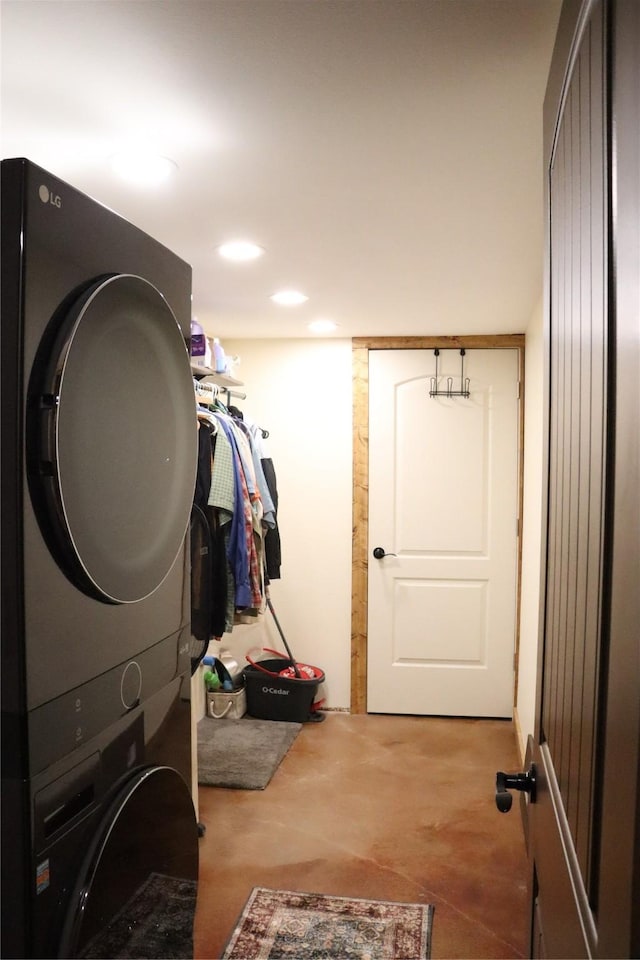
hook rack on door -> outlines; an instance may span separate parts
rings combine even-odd
[[[439,359],[440,351],[437,347],[434,351],[435,359],[435,376],[430,377],[430,384],[429,397],[441,396],[450,397],[459,397],[470,398],[470,378],[464,376],[464,358],[466,352],[464,348],[460,349],[461,364],[460,383],[460,390],[453,390],[454,377],[448,376],[446,381],[447,385],[445,390],[438,387],[439,377]]]

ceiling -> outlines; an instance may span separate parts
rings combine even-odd
[[[542,103],[559,11],[557,0],[4,0],[0,4],[2,157],[25,156],[117,211],[187,260],[193,267],[193,311],[209,335],[223,338],[306,337],[308,320],[327,317],[338,323],[337,337],[522,332],[538,299],[542,274]],[[110,159],[119,149],[141,144],[175,161],[175,175],[160,188],[134,188],[114,176]],[[217,245],[237,237],[250,238],[266,249],[259,261],[231,265],[218,257]],[[300,307],[277,307],[268,297],[281,287],[296,287],[310,298]]]

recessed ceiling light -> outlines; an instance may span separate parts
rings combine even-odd
[[[308,329],[314,333],[326,333],[333,332],[338,326],[334,321],[327,319],[319,319],[308,323]]]
[[[112,157],[112,167],[117,174],[124,179],[138,186],[151,187],[157,186],[167,181],[172,174],[177,170],[177,164],[169,158],[140,150],[133,150],[120,152]]]
[[[276,303],[280,305],[292,306],[301,304],[308,300],[307,296],[300,292],[295,290],[288,289],[276,293],[271,296],[271,299]]]
[[[223,258],[237,262],[249,261],[258,258],[264,253],[264,249],[253,242],[241,240],[236,240],[225,243],[218,247],[218,252]]]

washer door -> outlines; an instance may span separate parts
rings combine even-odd
[[[148,596],[162,583],[180,551],[188,524],[195,482],[197,439],[192,378],[186,346],[176,318],[161,293],[151,284],[138,276],[118,275],[98,280],[53,322],[53,335],[45,338],[31,380],[27,438],[30,487],[37,516],[51,551],[69,579],[85,593],[108,603],[134,603]]]
[[[198,831],[190,795],[183,779],[173,768],[154,767],[136,773],[116,798],[101,821],[87,852],[70,902],[58,954],[62,958],[99,958],[132,957],[140,958],[193,957],[193,924],[196,904],[198,869]]]

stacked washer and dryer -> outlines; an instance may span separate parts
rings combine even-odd
[[[198,829],[191,796],[189,522],[196,468],[196,425],[187,345],[191,313],[191,267],[116,214],[24,159],[2,161],[2,490],[2,955],[8,957],[191,957],[198,868]]]

